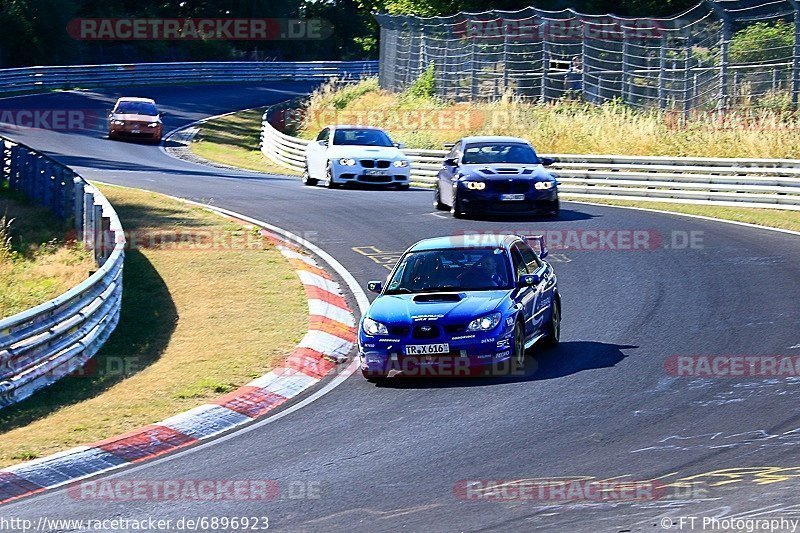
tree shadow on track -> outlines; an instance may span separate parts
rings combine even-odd
[[[429,388],[450,388],[484,386],[561,378],[584,371],[614,367],[628,356],[622,351],[639,348],[633,345],[621,345],[589,341],[561,342],[556,349],[535,350],[535,356],[528,356],[523,369],[510,368],[500,369],[493,375],[485,376],[456,377],[450,376],[409,376],[397,375],[377,385],[388,388],[424,389]]]

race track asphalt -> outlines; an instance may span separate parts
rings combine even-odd
[[[269,516],[271,529],[290,531],[659,531],[665,517],[677,522],[680,516],[799,517],[800,428],[798,379],[689,378],[672,376],[665,362],[672,356],[777,355],[800,356],[800,237],[678,216],[564,202],[560,219],[464,221],[433,211],[431,191],[337,190],[303,187],[296,178],[210,168],[174,159],[155,146],[108,141],[100,124],[86,132],[0,128],[1,132],[52,155],[91,180],[143,188],[220,206],[276,225],[307,238],[338,259],[361,284],[387,276],[387,267],[406,247],[425,237],[471,232],[555,233],[567,237],[590,231],[645,232],[652,246],[644,250],[552,250],[563,300],[563,337],[557,351],[537,351],[524,376],[515,378],[395,380],[378,387],[355,375],[319,400],[275,422],[225,440],[115,473],[114,480],[277,480],[281,495],[273,501],[102,501],[78,498],[61,489],[2,506],[0,516],[24,518],[166,518],[225,516]],[[669,487],[642,501],[462,501],[455,488],[461,480],[533,480],[574,478],[655,480]],[[309,90],[309,85],[285,83],[268,86],[200,86],[139,88],[136,95],[153,97],[167,110],[167,130],[209,115],[281,101]],[[0,100],[0,109],[53,109],[106,110],[123,89],[50,94]],[[318,488],[319,497],[293,498],[303,484]]]

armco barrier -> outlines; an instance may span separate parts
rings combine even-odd
[[[588,200],[610,198],[649,201],[691,203],[800,210],[800,160],[725,158],[695,158],[600,155],[547,154],[557,161],[551,168],[558,177],[560,191],[572,197]],[[287,135],[277,130],[268,120],[278,107],[267,109],[262,119],[261,152],[274,163],[302,173],[305,165],[305,149],[309,141]],[[433,186],[446,150],[406,150],[412,165],[412,182],[421,186]]]
[[[23,145],[0,137],[2,148],[2,179],[11,189],[21,193],[33,202],[47,207],[59,218],[75,229],[76,238],[92,249],[98,268],[88,279],[59,297],[16,315],[0,320],[0,408],[17,402],[76,370],[97,353],[117,325],[120,314],[125,240],[118,217],[105,197],[69,168]]]
[[[0,70],[0,93],[19,93],[58,89],[91,88],[143,85],[210,83],[241,83],[271,81],[324,81],[331,78],[346,78],[378,75],[378,61],[326,61],[322,62],[220,62],[156,63],[31,67]]]

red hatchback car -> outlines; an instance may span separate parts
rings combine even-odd
[[[138,138],[150,140],[156,143],[160,143],[163,132],[162,115],[157,109],[153,99],[129,97],[123,97],[118,99],[108,118],[108,139],[131,138]]]

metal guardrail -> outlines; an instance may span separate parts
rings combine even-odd
[[[117,325],[121,306],[125,238],[117,215],[105,197],[71,169],[22,144],[0,137],[2,149],[2,179],[10,189],[20,192],[33,202],[47,207],[70,227],[74,227],[76,239],[92,250],[98,269],[87,279],[61,296],[16,315],[0,320],[0,408],[18,402],[80,368],[97,353]]]
[[[800,210],[800,160],[729,158],[695,158],[598,155],[546,154],[557,162],[551,167],[558,178],[560,192],[579,199],[627,199],[632,200],[691,203]],[[305,165],[305,150],[309,141],[288,135],[277,130],[268,120],[276,107],[267,110],[262,118],[261,151],[268,158],[280,166],[302,173]],[[411,161],[412,184],[429,187],[433,185],[447,150],[419,150],[405,149]]]
[[[0,93],[17,93],[59,89],[92,88],[140,85],[250,82],[273,81],[324,81],[332,77],[340,78],[378,75],[378,61],[326,61],[322,62],[215,62],[159,63],[59,66],[41,66],[0,70]]]

